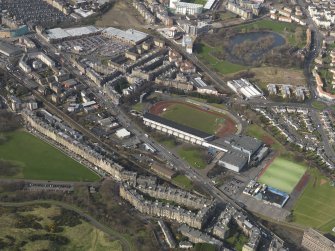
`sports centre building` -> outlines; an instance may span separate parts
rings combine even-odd
[[[193,128],[188,127],[162,117],[149,113],[145,113],[143,116],[143,121],[145,125],[169,135],[174,136],[189,143],[196,144],[211,150],[225,152],[225,153],[218,163],[221,166],[234,171],[239,172],[253,162],[260,162],[268,153],[268,148],[260,141],[249,136],[233,135],[223,138],[216,138],[215,136]]]

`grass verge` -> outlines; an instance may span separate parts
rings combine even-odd
[[[0,145],[0,159],[2,159],[13,163],[19,167],[21,171],[19,178],[43,180],[77,181],[95,181],[99,180],[99,176],[76,161],[67,156],[57,149],[34,136],[24,131],[14,131],[16,132],[4,133],[7,140]]]

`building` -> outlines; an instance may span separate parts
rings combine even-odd
[[[16,57],[21,55],[22,54],[22,50],[19,48],[13,45],[6,42],[0,41],[0,53],[8,57]]]
[[[253,18],[253,14],[251,10],[249,9],[247,9],[239,5],[237,1],[231,0],[229,0],[227,4],[227,10],[233,12],[233,13],[238,15],[243,19],[248,20],[246,19],[251,19]]]
[[[208,243],[214,245],[220,250],[223,245],[223,243],[219,240],[209,235],[208,234],[193,228],[187,226],[187,225],[184,224],[179,227],[178,231],[182,233],[184,236],[188,237],[191,242],[196,243]]]
[[[175,248],[176,246],[176,242],[171,232],[166,225],[162,220],[159,220],[158,223],[159,227],[160,226],[163,233],[166,241],[170,248]]]
[[[102,33],[101,32],[101,30],[93,26],[85,26],[83,27],[70,28],[66,29],[60,28],[55,28],[47,30],[45,34],[41,34],[43,38],[50,42],[58,42],[72,39],[76,39],[90,36],[98,34]]]
[[[335,243],[321,234],[315,230],[311,228],[310,228],[306,230],[305,229],[302,241],[302,246],[308,250],[311,251],[335,251]]]
[[[242,152],[240,152],[236,150],[232,150],[227,152],[225,152],[223,157],[219,160],[218,164],[228,169],[232,170],[236,172],[240,172],[244,167],[246,167],[249,161],[249,156],[246,154]]]
[[[131,134],[129,131],[124,128],[117,130],[115,134],[118,138],[122,139],[129,138]]]
[[[150,127],[168,134],[168,135],[172,135],[189,142],[195,144],[202,145],[206,142],[211,140],[215,137],[214,136],[196,129],[185,126],[164,118],[150,113],[145,113],[143,117],[144,124]]]
[[[25,35],[29,32],[28,26],[26,25],[21,25],[21,26],[11,29],[0,29],[0,38],[8,38],[17,37]]]
[[[132,205],[140,212],[146,214],[158,217],[162,217],[167,219],[172,220],[189,225],[191,227],[198,229],[202,229],[212,215],[216,207],[216,203],[212,203],[211,205],[204,207],[200,210],[194,211],[187,210],[179,206],[175,206],[167,203],[167,204],[157,201],[146,200],[142,194],[138,193],[136,189],[131,186],[127,184],[121,184],[119,192],[121,197],[127,201]]]
[[[120,41],[134,45],[140,44],[142,42],[148,39],[150,37],[146,33],[132,29],[129,29],[125,31],[123,30],[111,27],[110,27],[103,30],[102,34],[107,37],[116,39]]]
[[[261,90],[247,80],[242,78],[240,80],[236,80],[228,81],[227,83],[228,87],[232,89],[235,93],[243,95],[244,97],[248,99],[253,98],[258,98],[263,96],[263,94]]]
[[[175,176],[176,176],[176,172],[166,167],[164,167],[155,163],[153,165],[152,163],[151,170],[153,171],[158,174],[158,175],[167,179],[170,180]]]
[[[169,6],[171,10],[175,12],[175,14],[190,15],[197,15],[202,13],[203,9],[203,5],[199,4],[184,2],[183,2],[179,0],[170,0],[170,4]]]

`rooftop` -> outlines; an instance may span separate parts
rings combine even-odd
[[[226,152],[222,158],[221,157],[220,161],[228,163],[232,165],[238,166],[239,167],[243,167],[248,161],[248,155],[242,152],[240,152],[236,150],[232,150],[227,152]]]
[[[226,143],[228,143],[235,148],[237,148],[245,150],[251,152],[251,154],[253,154],[262,146],[262,142],[252,137],[241,135],[232,135],[230,136],[229,136],[224,139]]]
[[[149,113],[145,113],[143,117],[145,119],[151,120],[156,122],[170,127],[183,132],[193,135],[200,138],[205,139],[210,137],[214,135],[212,135],[196,129],[186,126],[180,124],[175,122],[156,115]]]
[[[66,29],[58,28],[50,29],[46,31],[47,35],[50,39],[61,39],[69,37],[75,37],[95,33],[99,31],[100,30],[93,26],[85,26],[83,27],[72,28]]]
[[[116,36],[123,39],[133,42],[137,43],[147,38],[148,34],[147,34],[143,32],[132,29],[129,29],[125,31],[123,30],[112,27],[111,27],[104,29],[103,33],[106,33],[111,36]]]

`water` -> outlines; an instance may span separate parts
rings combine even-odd
[[[261,32],[256,32],[240,33],[231,37],[229,40],[228,47],[226,50],[227,53],[230,61],[241,64],[247,64],[249,63],[245,61],[253,60],[254,61],[260,60],[264,55],[268,53],[273,49],[280,46],[284,45],[286,42],[284,37],[277,33],[273,32],[263,31],[259,31]],[[251,52],[249,56],[249,60],[245,60],[244,58],[239,57],[233,53],[233,48],[238,45],[248,40],[251,41],[256,41],[260,39],[269,36],[273,37],[272,44],[271,44],[265,48],[260,48]]]

